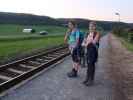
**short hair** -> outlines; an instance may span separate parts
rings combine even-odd
[[[77,22],[74,20],[69,20],[70,23],[72,23],[72,25],[77,26]]]

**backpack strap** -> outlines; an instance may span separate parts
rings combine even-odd
[[[98,32],[94,32],[93,39],[96,37],[97,33]]]

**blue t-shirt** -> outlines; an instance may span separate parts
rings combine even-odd
[[[70,33],[69,36],[69,40],[68,41],[69,45],[76,45],[77,39],[79,39],[80,35],[80,32],[77,28],[75,31]]]

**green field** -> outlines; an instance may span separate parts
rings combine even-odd
[[[63,36],[49,36],[45,37],[36,39],[22,40],[12,41],[8,41],[0,42],[0,59],[1,63],[3,61],[11,58],[18,55],[24,55],[39,49],[44,49],[54,46],[58,45],[63,44]]]
[[[0,27],[0,36],[6,36],[4,35],[9,36],[15,36],[13,35],[18,36],[26,36],[24,35],[28,36],[26,35],[30,36],[39,35],[39,32],[42,31],[46,31],[50,34],[63,34],[61,33],[66,31],[66,28],[64,27],[55,26],[41,25],[31,25],[33,26],[29,25],[12,25],[8,24],[10,25],[5,25],[1,24]],[[31,28],[36,30],[36,32],[34,33],[30,33],[32,34],[28,33],[23,33],[22,30],[26,28]]]
[[[7,60],[8,59],[12,58],[18,55],[24,55],[28,54],[37,50],[44,49],[58,45],[63,44],[63,40],[64,34],[66,30],[66,28],[57,26],[33,26],[15,25],[0,25],[0,63]],[[21,31],[25,28],[32,28],[36,30],[36,32],[34,33],[24,33]],[[46,35],[39,35],[39,32],[44,30],[46,31],[50,34]]]

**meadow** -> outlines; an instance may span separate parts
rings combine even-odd
[[[66,28],[65,27],[53,26],[33,26],[15,25],[0,25],[0,62],[2,62],[9,59],[14,57],[18,55],[24,55],[37,50],[40,49],[44,49],[59,45],[63,44],[63,40],[64,34],[66,30]],[[36,32],[34,33],[24,33],[21,31],[25,28],[32,28],[36,30]],[[50,34],[46,35],[40,35],[39,32],[44,30],[48,32]]]

